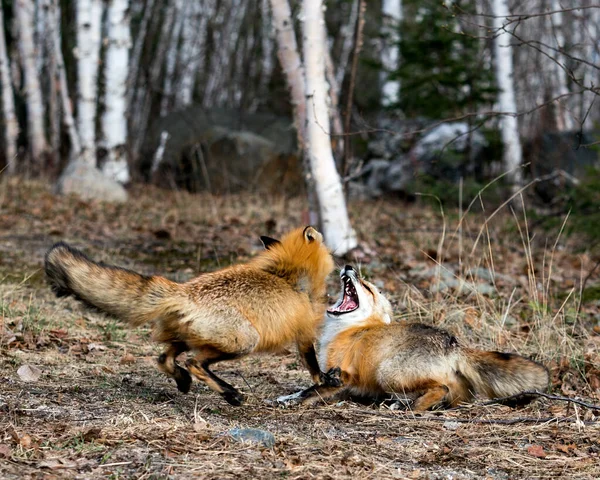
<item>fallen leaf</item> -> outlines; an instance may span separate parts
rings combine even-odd
[[[31,437],[27,434],[23,434],[19,439],[19,444],[25,448],[29,448],[31,446],[32,442],[32,441]]]
[[[88,346],[87,345],[89,351],[97,350],[100,351],[106,350],[107,347],[106,346],[99,343],[89,343]]]
[[[577,446],[573,443],[571,444],[558,444],[556,445],[556,449],[560,451],[565,453],[569,453],[573,450],[575,450]]]
[[[82,434],[83,441],[90,442],[100,437],[102,429],[98,427],[92,427]]]
[[[42,371],[38,367],[31,365],[25,364],[18,368],[17,373],[23,382],[35,382],[41,377]]]
[[[11,449],[8,445],[4,444],[0,444],[0,458],[7,458],[11,456]]]
[[[542,446],[538,445],[530,445],[527,449],[527,451],[530,455],[535,457],[538,458],[545,458],[547,455]]]
[[[136,362],[136,360],[135,356],[130,353],[127,353],[121,357],[120,362],[122,364],[132,364]]]

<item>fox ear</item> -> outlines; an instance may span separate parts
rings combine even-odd
[[[307,243],[311,243],[316,240],[317,240],[322,243],[323,239],[322,234],[315,229],[311,226],[307,226],[304,230],[303,234],[305,239]]]
[[[260,238],[266,250],[270,249],[273,246],[277,244],[282,243],[278,240],[267,236],[261,236]]]

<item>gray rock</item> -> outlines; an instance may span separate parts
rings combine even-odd
[[[367,147],[372,156],[376,157],[389,158],[391,154],[387,147],[385,139],[383,138],[379,139],[373,140],[368,143]]]
[[[72,162],[63,172],[59,178],[56,187],[57,194],[75,194],[85,200],[97,200],[109,202],[120,203],[126,202],[128,197],[127,192],[121,184],[107,177],[96,168],[88,165],[76,162]]]
[[[269,432],[264,430],[248,428],[246,429],[235,428],[228,431],[228,433],[233,439],[242,443],[246,443],[246,442],[259,444],[267,448],[272,448],[275,444],[275,436]]]

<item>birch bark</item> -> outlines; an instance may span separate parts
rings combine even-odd
[[[34,163],[39,162],[47,150],[47,144],[44,126],[45,111],[36,62],[36,52],[33,38],[34,28],[33,22],[34,12],[34,3],[30,0],[16,0],[13,5],[18,34],[18,45],[24,76],[25,94],[27,106],[27,134],[30,151]]]
[[[552,40],[549,44],[561,52],[565,46],[565,38],[563,28],[563,16],[560,1],[556,0],[552,0],[550,6],[551,10],[557,12],[548,16],[548,29],[551,34]],[[553,59],[547,59],[551,62],[550,67],[552,82],[554,89],[552,93],[554,99],[569,92],[567,84],[567,75],[565,71],[561,66],[563,64],[561,53],[549,52],[549,54]],[[572,130],[574,126],[573,118],[567,107],[568,103],[568,98],[564,98],[556,102],[556,123],[558,131],[568,130]]]
[[[399,68],[400,23],[402,20],[402,0],[383,0],[382,5],[383,25],[382,23],[383,43],[383,47],[381,51],[381,60],[383,67],[381,74],[382,96],[382,104],[385,106],[396,104],[399,100],[400,90],[400,80],[390,80],[390,75]]]
[[[52,0],[48,14],[48,33],[51,40],[51,51],[56,65],[55,70],[55,82],[58,83],[58,88],[64,124],[71,144],[71,156],[70,161],[79,160],[81,152],[81,144],[74,120],[72,103],[69,94],[64,62],[61,45],[60,18],[59,11],[58,0]]]
[[[129,62],[129,50],[131,42],[130,33],[130,24],[128,10],[129,6],[127,0],[110,0],[107,11],[108,17],[107,48],[106,52],[104,73],[105,83],[105,109],[102,119],[102,129],[108,157],[102,168],[103,173],[109,177],[123,184],[128,182],[130,178],[126,152],[127,130],[127,120],[126,116],[127,108],[127,82]]]
[[[195,84],[199,67],[202,61],[203,41],[205,37],[208,18],[206,10],[206,1],[201,2],[191,2],[188,7],[183,25],[180,55],[181,74],[180,87],[175,96],[175,107],[178,109],[184,108],[192,103]]]
[[[304,67],[301,60],[294,30],[291,11],[288,0],[270,0],[275,30],[278,44],[277,55],[287,82],[290,93],[297,133],[299,145],[301,149],[305,149],[306,109]]]
[[[76,30],[77,50],[77,68],[78,80],[77,123],[81,141],[81,154],[84,164],[96,167],[96,140],[95,136],[97,109],[97,84],[101,34],[102,0],[77,0],[76,6],[77,10]]]
[[[161,102],[160,115],[164,116],[169,113],[170,106],[173,94],[173,78],[175,73],[177,61],[179,41],[185,17],[185,9],[183,0],[177,0],[175,4],[175,16],[174,25],[169,42],[169,47],[166,53],[165,79],[163,96]]]
[[[13,91],[10,75],[10,65],[7,53],[6,38],[4,28],[4,15],[2,3],[0,1],[0,79],[2,87],[2,105],[5,127],[5,135],[7,170],[8,174],[12,175],[16,172],[17,162],[17,140],[19,132],[19,126],[15,111]]]
[[[503,155],[503,163],[506,171],[511,171],[509,177],[515,189],[523,182],[521,166],[522,158],[522,151],[518,128],[517,117],[509,114],[516,114],[517,110],[515,99],[512,50],[510,43],[511,35],[504,30],[504,24],[509,14],[507,0],[493,0],[492,6],[493,10],[493,25],[495,33],[494,44],[494,50],[496,59],[495,68],[497,83],[499,88],[498,101],[500,111],[510,113],[501,117],[500,122],[501,134],[504,148]]]
[[[341,181],[336,169],[331,147],[330,137],[328,133],[329,115],[327,104],[327,85],[325,77],[325,58],[327,43],[322,0],[304,0],[302,13],[303,23],[303,52],[305,64],[306,124],[307,149],[319,204],[321,226],[327,246],[338,255],[343,255],[357,245],[356,235],[350,224],[344,197]]]

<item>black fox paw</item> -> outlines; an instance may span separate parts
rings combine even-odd
[[[244,395],[240,392],[236,390],[231,390],[233,391],[226,391],[221,394],[222,396],[230,405],[235,406],[241,406],[243,403],[245,399]]]
[[[191,387],[192,382],[192,378],[187,370],[181,367],[177,366],[177,370],[175,379],[177,386],[178,390],[185,394],[189,392]]]
[[[340,387],[344,384],[341,379],[341,370],[339,367],[335,367],[325,372],[320,373],[321,384],[332,387]]]

